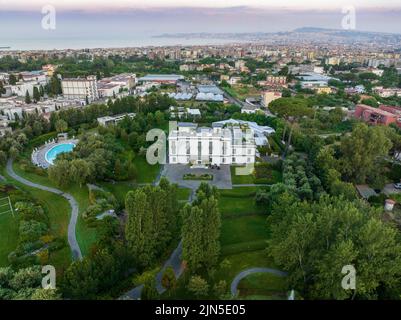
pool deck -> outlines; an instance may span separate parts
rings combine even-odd
[[[79,141],[76,139],[67,139],[69,140],[64,140],[57,142],[51,142],[44,145],[39,148],[34,150],[32,153],[31,159],[34,165],[41,167],[45,169],[53,165],[46,160],[46,155],[49,150],[58,145],[65,144],[71,144],[71,143],[76,145]]]

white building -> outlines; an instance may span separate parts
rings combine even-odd
[[[86,78],[66,78],[61,81],[62,89],[63,94],[65,98],[72,99],[84,99],[88,98],[89,102],[95,101],[95,100],[99,99],[99,95],[98,90],[96,76],[89,76]]]
[[[99,82],[98,85],[98,89],[99,97],[101,98],[108,97],[112,97],[116,96],[119,92],[120,90],[120,86],[116,84],[111,83],[107,83]]]
[[[212,128],[206,127],[198,127],[198,125],[193,123],[178,123],[178,128],[170,132],[168,139],[169,143],[169,163],[174,164],[214,164],[218,165],[225,164],[240,164],[242,165],[255,162],[256,147],[254,138],[252,132],[243,126],[227,125],[220,123],[214,123]]]
[[[261,146],[268,145],[268,141],[267,136],[271,135],[272,134],[276,132],[273,128],[266,126],[261,126],[256,123],[256,122],[240,120],[232,119],[227,119],[229,120],[217,121],[219,122],[214,122],[213,125],[229,125],[246,127],[252,130],[255,141],[256,146]]]
[[[14,95],[22,97],[25,97],[27,91],[29,94],[31,98],[33,95],[34,86],[39,88],[40,85],[35,81],[27,81],[25,82],[21,81],[12,86],[11,84],[11,93]]]
[[[0,137],[5,135],[7,131],[8,132],[11,132],[13,128],[9,127],[10,120],[8,120],[8,117],[4,115],[0,115]]]
[[[114,125],[121,121],[126,117],[133,118],[135,117],[135,113],[124,113],[126,114],[122,114],[113,116],[108,116],[97,118],[98,123],[103,126]]]
[[[99,97],[112,97],[116,95],[121,91],[125,91],[130,92],[135,85],[137,80],[136,78],[136,74],[124,73],[99,80],[97,84],[98,86]]]
[[[254,114],[261,111],[261,108],[258,106],[249,104],[245,104],[241,109],[241,113],[252,114]]]

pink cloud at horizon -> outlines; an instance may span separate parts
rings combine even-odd
[[[386,8],[401,8],[401,0],[338,0],[334,2],[330,2],[318,0],[283,0],[279,1],[271,0],[146,0],[146,2],[142,0],[115,0],[111,2],[108,0],[62,0],[64,1],[56,0],[0,0],[0,6],[1,10],[7,10],[26,11],[39,10],[46,5],[52,5],[59,10],[69,10],[96,11],[111,10],[115,11],[129,9],[149,10],[157,8],[227,8],[240,6],[254,8],[259,8],[267,10],[271,9],[292,10],[337,10],[343,7],[352,5],[358,8],[368,9],[371,8],[381,9]]]

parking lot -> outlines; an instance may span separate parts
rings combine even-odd
[[[170,164],[166,164],[163,175],[168,178],[170,182],[175,183],[182,187],[194,189],[198,188],[202,181],[188,180],[184,180],[183,177],[186,174],[197,174],[195,175],[209,174],[213,175],[213,181],[205,181],[205,182],[217,187],[219,189],[232,189],[232,185],[230,169],[230,165],[221,165],[220,170],[216,169],[211,169],[195,168],[191,169],[189,165]]]

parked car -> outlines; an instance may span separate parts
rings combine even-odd
[[[395,183],[394,186],[395,189],[401,189],[401,183]]]

